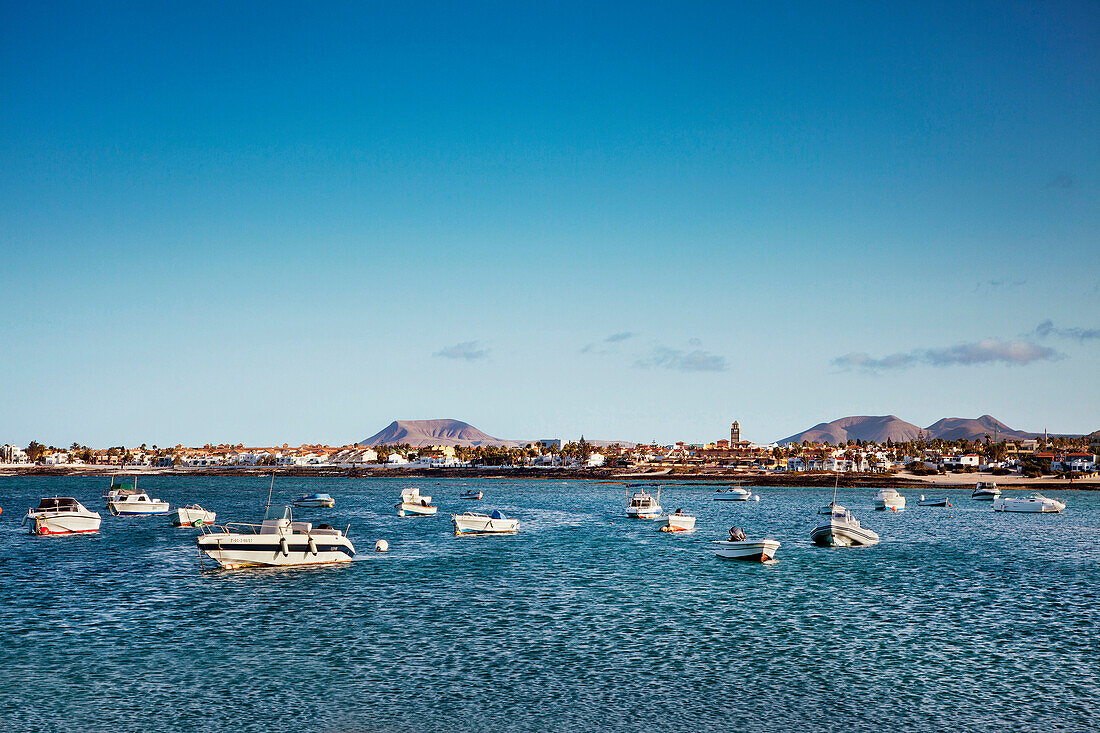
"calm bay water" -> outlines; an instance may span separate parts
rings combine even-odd
[[[655,523],[625,519],[623,487],[575,482],[416,481],[441,509],[435,518],[398,518],[393,507],[406,480],[277,479],[273,503],[321,490],[337,497],[336,509],[296,509],[295,518],[346,526],[361,555],[351,565],[293,570],[201,571],[193,530],[172,528],[165,517],[115,518],[102,511],[103,478],[0,478],[0,629],[5,640],[0,668],[0,726],[7,730],[222,730],[261,731],[613,730],[790,731],[865,726],[870,730],[1095,730],[1100,724],[1100,562],[1100,496],[1085,492],[1048,492],[1069,500],[1064,515],[1001,515],[963,491],[946,491],[954,508],[920,508],[912,491],[905,513],[873,512],[871,490],[841,491],[837,499],[884,538],[875,548],[827,549],[813,547],[807,538],[830,491],[760,488],[760,503],[712,502],[712,488],[665,485],[661,504],[698,514],[696,533],[659,534]],[[139,485],[175,506],[195,502],[218,512],[219,521],[258,521],[269,483],[263,479],[149,477]],[[105,515],[100,535],[37,539],[18,526],[27,507],[51,494],[72,495]],[[732,525],[782,541],[776,561],[766,565],[718,561],[708,547]],[[521,533],[512,537],[453,537],[448,512],[495,507],[521,519]],[[474,485],[486,491],[483,502],[462,502],[457,495]],[[389,554],[370,552],[379,537],[391,542]]]

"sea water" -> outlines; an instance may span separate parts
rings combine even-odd
[[[448,731],[623,730],[760,731],[843,730],[1095,730],[1100,723],[1100,612],[1100,495],[1050,490],[1069,504],[1062,515],[1001,514],[961,490],[943,491],[953,508],[919,508],[913,491],[904,512],[875,512],[871,489],[841,490],[837,499],[883,539],[876,547],[836,549],[813,547],[808,538],[832,492],[820,489],[757,488],[761,502],[714,502],[714,487],[664,485],[660,503],[698,515],[695,533],[658,533],[656,522],[625,518],[626,489],[620,485],[561,481],[276,479],[273,504],[320,491],[336,497],[335,509],[295,509],[295,519],[349,528],[360,555],[350,565],[276,570],[201,570],[194,529],[174,528],[166,516],[113,517],[103,511],[104,478],[0,478],[0,728],[10,730]],[[175,506],[196,502],[218,513],[218,521],[259,521],[270,483],[262,478],[147,477],[138,485]],[[105,516],[98,535],[35,538],[19,525],[26,508],[52,494],[73,496]],[[710,546],[733,526],[782,542],[775,561],[764,564],[717,560]],[[496,509],[521,519],[516,536],[454,537],[448,514]],[[435,518],[398,517],[394,508],[402,487],[416,483],[441,509]],[[480,503],[458,499],[470,487],[485,491]],[[371,552],[377,538],[389,541],[389,553]]]

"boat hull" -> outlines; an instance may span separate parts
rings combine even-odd
[[[431,516],[437,514],[438,508],[434,506],[425,506],[418,504],[401,503],[396,506],[399,516]]]
[[[141,502],[140,505],[135,502],[122,502],[112,501],[108,503],[108,510],[113,514],[117,516],[139,516],[148,515],[167,514],[171,508],[167,502]]]
[[[213,524],[216,519],[216,513],[201,508],[181,507],[171,513],[173,525],[179,527],[193,527],[200,526],[204,524]]]
[[[1065,509],[1065,504],[1052,500],[1047,500],[1042,502],[1017,499],[1003,499],[998,497],[993,506],[994,511],[1002,512],[1021,513],[1059,513]]]
[[[226,569],[257,567],[283,567],[342,563],[351,562],[355,553],[352,543],[341,535],[314,535],[296,534],[290,535],[268,534],[246,535],[231,533],[214,533],[201,536],[197,540],[199,549],[219,566]]]
[[[98,514],[90,516],[75,514],[65,514],[63,515],[50,515],[31,517],[29,524],[31,534],[39,536],[62,535],[96,533],[100,530],[101,520]]]
[[[331,499],[326,500],[311,500],[297,501],[292,504],[296,507],[303,508],[333,508],[335,505],[335,500]]]
[[[496,519],[488,516],[478,515],[451,515],[455,536],[477,534],[515,534],[519,528],[519,519],[505,518]]]
[[[660,531],[671,532],[682,532],[693,531],[695,527],[696,517],[688,515],[679,515],[671,514],[666,517],[664,525],[660,529]]]
[[[764,540],[724,541],[714,541],[715,556],[724,559],[758,562],[763,562],[773,559],[776,552],[780,545],[780,541]]]
[[[865,546],[877,544],[880,540],[876,532],[862,528],[853,527],[845,523],[831,522],[820,525],[813,530],[810,535],[811,539],[815,544],[827,547]]]
[[[917,505],[924,507],[946,507],[948,503],[947,499],[942,499],[938,500],[929,500],[919,501]]]

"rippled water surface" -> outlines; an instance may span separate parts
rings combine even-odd
[[[99,511],[106,480],[91,478],[2,478],[0,487],[0,623],[0,726],[8,730],[220,730],[263,731],[622,730],[777,731],[846,729],[1095,730],[1100,723],[1100,638],[1097,633],[1100,580],[1100,495],[1062,491],[1070,506],[1063,515],[997,514],[962,491],[947,491],[954,508],[920,508],[909,491],[910,509],[900,513],[873,512],[871,490],[842,491],[837,499],[884,539],[877,547],[829,550],[812,546],[807,536],[829,494],[823,490],[759,488],[760,503],[713,502],[712,489],[665,485],[661,503],[698,514],[697,531],[682,536],[658,533],[655,523],[624,518],[624,487],[576,482],[418,481],[441,509],[434,518],[398,518],[393,508],[405,480],[278,479],[274,502],[322,490],[337,498],[336,509],[296,509],[296,519],[350,526],[360,556],[347,566],[283,570],[201,571],[193,530],[171,528],[167,517],[104,518],[100,535],[36,538],[18,526],[26,509],[44,495],[71,495]],[[269,486],[261,479],[148,477],[140,486],[174,506],[198,502],[226,520],[257,521]],[[761,565],[717,560],[709,548],[733,524],[783,542],[775,562]],[[511,537],[453,537],[448,512],[501,509],[521,519],[521,533]],[[456,498],[473,485],[485,490],[484,502]],[[369,552],[379,537],[390,541],[389,554]]]

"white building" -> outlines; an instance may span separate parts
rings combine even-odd
[[[27,464],[29,460],[24,450],[18,447],[8,444],[0,446],[0,463],[7,464]]]

